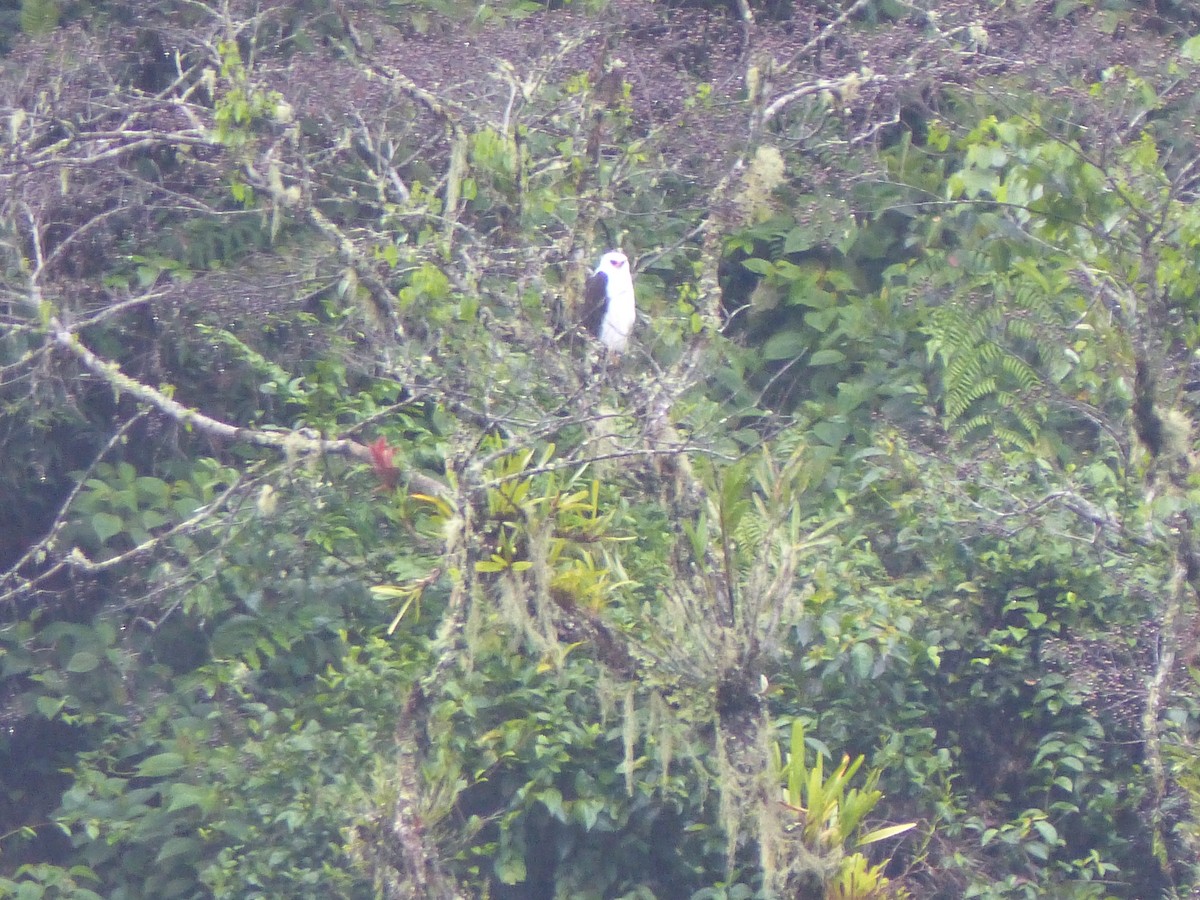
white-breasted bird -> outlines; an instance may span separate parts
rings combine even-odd
[[[588,331],[601,341],[608,350],[619,353],[625,351],[636,319],[635,297],[629,261],[622,251],[615,250],[605,254],[586,283],[583,322]]]

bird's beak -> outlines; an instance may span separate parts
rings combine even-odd
[[[613,267],[618,269],[622,268],[624,264],[624,260],[613,260]]]

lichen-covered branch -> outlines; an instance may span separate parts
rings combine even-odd
[[[218,420],[176,401],[165,392],[146,385],[124,374],[116,364],[100,357],[85,346],[77,335],[65,328],[55,317],[49,323],[51,335],[55,343],[78,360],[88,370],[108,383],[116,393],[128,395],[151,406],[185,427],[193,428],[213,437],[234,442],[241,442],[290,454],[317,453],[349,457],[368,463],[373,460],[369,447],[351,439],[326,439],[303,431],[275,432],[233,425]],[[439,496],[445,493],[446,487],[440,482],[422,473],[410,470],[404,474],[412,487],[423,493]]]

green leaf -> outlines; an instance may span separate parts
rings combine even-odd
[[[261,637],[263,626],[259,619],[251,615],[240,614],[231,617],[214,630],[211,640],[211,652],[216,659],[227,659],[235,657],[247,650]]]
[[[1034,828],[1048,844],[1053,845],[1057,844],[1058,840],[1058,834],[1056,829],[1050,822],[1043,820],[1036,820],[1033,824]]]
[[[141,762],[137,767],[136,772],[139,777],[161,777],[173,774],[185,768],[185,761],[181,754],[173,752],[166,752],[151,756]]]
[[[151,499],[164,506],[170,498],[170,486],[161,479],[147,476],[136,477],[135,482],[141,495]]]
[[[824,349],[818,351],[813,354],[809,361],[809,366],[815,366],[830,365],[840,363],[845,360],[845,355],[841,351],[834,349]]]
[[[834,322],[842,315],[842,311],[836,307],[830,307],[826,309],[816,309],[804,314],[804,321],[807,326],[820,333],[825,333]]]
[[[84,673],[92,671],[99,665],[100,660],[96,654],[85,650],[80,650],[75,653],[67,664],[66,671],[73,673]]]
[[[141,523],[141,530],[147,532],[160,528],[169,521],[165,515],[153,509],[143,510],[140,517]]]
[[[812,427],[813,434],[825,445],[836,448],[840,446],[849,434],[849,429],[847,425],[841,422],[825,420],[815,423]]]
[[[808,250],[821,242],[812,228],[800,227],[794,227],[787,235],[784,242],[783,254],[791,254]]]
[[[551,815],[560,822],[567,822],[567,814],[563,804],[562,792],[555,788],[549,788],[540,792],[537,796],[540,801],[544,804]]]
[[[52,719],[56,717],[63,708],[65,704],[65,698],[59,697],[39,696],[36,701],[36,706],[38,713],[47,719]]]
[[[206,812],[214,808],[218,797],[216,788],[210,787],[205,787],[183,783],[178,783],[170,786],[168,793],[169,801],[166,811],[170,812],[194,806]]]
[[[761,275],[769,275],[775,271],[775,266],[770,261],[756,258],[752,258],[743,261],[743,267],[752,272]]]
[[[156,858],[155,862],[162,862],[180,856],[193,857],[202,846],[202,842],[198,838],[179,836],[174,836],[165,841]]]
[[[769,361],[798,358],[807,351],[808,337],[801,332],[786,330],[773,334],[763,346],[762,353],[764,359]]]
[[[121,518],[110,513],[100,512],[92,516],[91,525],[101,543],[106,543],[109,539],[123,531],[124,524]]]
[[[585,830],[590,831],[594,828],[605,805],[602,799],[581,799],[572,804],[575,819],[583,826]]]
[[[863,846],[889,838],[906,832],[916,827],[916,823],[910,822],[904,824],[889,826],[873,830],[862,836],[857,842],[857,846]]]
[[[525,861],[521,855],[509,852],[496,859],[495,866],[496,875],[503,884],[513,885],[525,881],[527,873]]]
[[[813,282],[798,282],[794,284],[788,294],[788,304],[794,306],[801,306],[820,311],[833,308],[838,301],[837,296],[831,292],[821,289]]]
[[[870,677],[874,659],[874,653],[868,644],[859,642],[851,646],[850,655],[854,671],[858,678],[865,680]]]

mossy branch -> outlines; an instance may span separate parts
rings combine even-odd
[[[79,337],[52,316],[48,325],[54,343],[72,355],[90,372],[108,383],[116,393],[129,395],[149,405],[185,427],[193,428],[214,438],[244,443],[289,454],[316,453],[349,457],[369,463],[373,460],[369,447],[351,439],[326,439],[301,431],[276,432],[233,425],[216,419],[177,401],[161,390],[149,386],[127,375],[113,362],[100,357],[83,344]],[[447,496],[448,488],[435,478],[410,470],[403,473],[414,490],[435,496]]]

